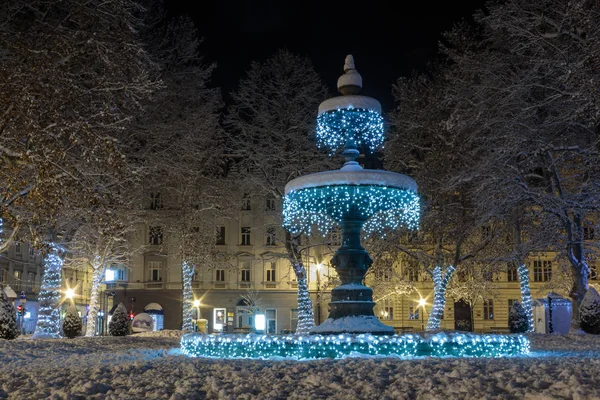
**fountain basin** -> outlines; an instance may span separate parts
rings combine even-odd
[[[328,358],[337,359],[348,357],[375,356],[408,358],[421,357],[500,357],[521,355],[529,353],[530,344],[528,338],[522,335],[480,334],[441,331],[434,333],[412,334],[385,336],[376,336],[368,334],[352,335],[348,334],[299,336],[289,335],[206,335],[191,333],[184,335],[181,340],[181,352],[187,356],[233,359],[243,358],[252,359],[272,359],[307,360]]]

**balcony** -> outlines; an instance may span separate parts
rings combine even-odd
[[[226,282],[213,282],[213,288],[216,289],[227,289],[228,287],[228,283]]]
[[[202,288],[202,282],[200,281],[192,281],[192,288],[194,289],[198,289]]]
[[[164,282],[156,281],[153,281],[149,282],[145,282],[144,287],[147,289],[163,289],[164,287]]]
[[[251,282],[238,282],[238,288],[241,289],[251,289],[253,287],[253,283]]]

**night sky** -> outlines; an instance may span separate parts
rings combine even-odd
[[[357,68],[363,77],[364,93],[380,100],[385,112],[392,107],[391,85],[401,76],[407,76],[414,70],[422,70],[435,55],[442,32],[450,29],[453,24],[464,19],[470,20],[473,12],[483,6],[483,0],[437,2],[433,1],[410,2],[402,1],[365,1],[361,3],[348,2],[265,0],[225,1],[221,0],[201,1],[179,0],[165,0],[171,14],[188,14],[193,19],[204,42],[201,48],[206,60],[217,62],[218,68],[214,75],[214,85],[222,87],[225,95],[236,87],[240,79],[248,69],[252,60],[263,61],[282,47],[311,58],[315,68],[333,93],[337,92],[335,87],[338,76],[342,73],[344,57],[348,54],[354,55]]]

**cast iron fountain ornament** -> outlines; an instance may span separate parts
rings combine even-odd
[[[288,359],[305,360],[324,358],[340,358],[359,355],[405,357],[425,356],[446,357],[496,357],[529,353],[529,339],[520,335],[479,335],[457,332],[393,335],[393,328],[382,324],[373,314],[372,290],[361,283],[372,261],[360,242],[361,231],[384,234],[385,229],[396,229],[400,224],[416,230],[420,209],[416,182],[408,176],[385,171],[364,169],[355,161],[359,155],[358,146],[372,152],[383,145],[383,121],[379,102],[369,97],[358,95],[362,86],[362,79],[355,68],[352,56],[347,56],[343,75],[338,79],[338,88],[343,95],[326,100],[320,105],[317,126],[318,145],[327,147],[332,154],[342,149],[347,161],[341,169],[308,175],[290,181],[285,190],[283,224],[290,231],[310,234],[314,226],[324,235],[336,224],[340,226],[342,233],[342,243],[332,261],[343,284],[332,290],[331,312],[328,319],[322,324],[313,328],[310,335],[210,335],[190,333],[181,336],[181,350],[184,355],[217,358]]]
[[[415,181],[408,176],[387,171],[363,169],[356,160],[360,154],[357,145],[372,153],[382,146],[384,137],[380,103],[373,98],[358,95],[362,87],[362,78],[355,68],[353,57],[349,55],[345,59],[344,73],[338,80],[338,88],[342,96],[331,98],[320,104],[317,120],[317,137],[319,147],[327,147],[332,155],[343,147],[342,155],[347,159],[342,169],[317,173],[300,177],[286,184],[283,211],[283,225],[293,233],[305,232],[310,234],[314,227],[324,235],[336,224],[342,229],[342,244],[333,257],[332,262],[342,283],[332,290],[329,318],[320,325],[311,329],[311,334],[365,333],[376,335],[394,335],[394,329],[380,322],[373,312],[373,290],[362,284],[365,275],[373,261],[360,243],[363,226],[368,235],[403,225],[415,230],[419,219],[420,205]]]

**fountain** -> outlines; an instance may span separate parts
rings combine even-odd
[[[341,151],[346,160],[341,169],[302,176],[291,181],[285,187],[283,225],[292,232],[310,234],[315,227],[322,235],[338,224],[342,233],[342,243],[331,261],[342,283],[331,291],[330,316],[321,324],[312,328],[309,336],[283,335],[210,335],[191,333],[182,336],[181,349],[185,355],[221,358],[282,358],[300,360],[322,358],[341,358],[352,355],[371,355],[405,357],[426,356],[493,357],[522,354],[529,352],[529,340],[521,335],[484,335],[456,332],[439,332],[419,334],[395,335],[393,328],[380,322],[373,312],[373,291],[363,284],[364,277],[373,260],[361,245],[361,232],[384,234],[386,229],[394,229],[402,225],[412,229],[417,228],[420,210],[416,181],[406,175],[380,170],[363,169],[356,160],[360,156],[359,148],[371,153],[383,145],[384,133],[380,102],[372,98],[358,95],[362,87],[362,78],[355,69],[353,57],[349,55],[345,59],[344,74],[338,79],[338,88],[343,95],[321,102],[317,119],[317,144],[328,149],[331,154]]]
[[[355,68],[352,55],[346,57],[343,75],[338,79],[338,88],[343,95],[321,102],[317,119],[317,137],[319,147],[326,147],[332,154],[344,148],[342,155],[347,159],[341,170],[321,172],[296,178],[286,185],[283,212],[284,226],[293,233],[308,232],[315,226],[324,235],[335,223],[341,228],[342,244],[333,257],[332,263],[342,283],[332,290],[329,319],[311,330],[311,334],[367,333],[378,335],[394,335],[394,329],[380,322],[373,312],[372,290],[363,285],[364,276],[373,262],[361,244],[361,232],[364,225],[369,233],[381,232],[385,228],[395,228],[402,224],[416,229],[420,210],[416,182],[406,175],[380,170],[363,169],[356,160],[360,154],[357,147],[371,153],[383,144],[383,121],[380,103],[371,97],[358,95],[362,87],[362,78]]]

